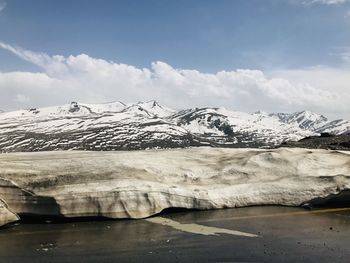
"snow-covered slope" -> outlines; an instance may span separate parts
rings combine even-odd
[[[333,134],[345,134],[350,132],[350,122],[346,120],[338,119],[340,120],[335,120],[327,123],[321,127],[315,131],[320,133],[323,132],[327,132]]]
[[[303,111],[301,112],[297,112],[288,114],[284,113],[270,114],[270,116],[276,116],[281,122],[290,124],[294,124],[298,125],[301,129],[314,131],[320,128],[328,123],[328,122],[327,118],[322,115],[308,111]]]
[[[348,132],[350,128],[350,122],[345,120],[329,121],[323,116],[308,111],[289,114],[270,114],[263,112],[248,113],[228,110],[223,108],[199,108],[175,111],[160,105],[155,101],[126,104],[119,101],[101,104],[88,104],[75,102],[59,106],[0,113],[0,151],[35,151],[68,149],[81,150],[112,150],[158,148],[170,148],[207,145],[230,147],[267,147],[277,145],[284,141],[291,140],[296,140],[323,132],[329,132],[337,134]]]
[[[154,101],[142,102],[138,102],[137,105],[141,107],[147,111],[148,112],[158,117],[166,117],[175,113],[176,111],[173,110],[169,108],[159,105],[158,102]]]
[[[29,214],[74,217],[87,216],[102,216],[114,218],[143,218],[158,213],[167,208],[211,209],[228,208],[257,205],[279,205],[298,206],[318,198],[330,197],[350,189],[350,155],[335,151],[281,148],[272,150],[254,149],[230,149],[202,147],[200,148],[140,151],[102,152],[77,151],[0,154],[0,225],[17,220],[16,214]]]
[[[165,119],[157,117],[159,115],[165,116],[168,109],[160,109],[153,107],[144,107],[140,104],[128,105],[120,103],[96,104],[83,104],[74,102],[63,106],[15,111],[1,114],[0,121],[0,149],[3,151],[32,151],[66,149],[97,150],[132,149],[141,149],[159,147],[181,147],[188,146],[193,143],[191,138],[186,130]],[[145,106],[150,106],[146,102]]]
[[[200,137],[206,138],[226,145],[236,144],[242,146],[264,146],[275,145],[286,140],[296,140],[311,135],[315,135],[314,131],[300,128],[298,124],[294,123],[287,123],[283,122],[278,119],[263,112],[258,112],[251,114],[243,112],[225,110],[225,108],[204,108],[202,109],[197,109],[181,111],[173,117],[179,125]]]

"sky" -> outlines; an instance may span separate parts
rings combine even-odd
[[[9,110],[65,104],[74,101],[93,103],[112,101],[136,102],[156,99],[160,104],[177,109],[196,107],[223,107],[233,110],[252,112],[259,110],[270,112],[288,112],[308,110],[323,114],[331,119],[342,118],[350,119],[350,0],[199,0],[137,0],[133,1],[63,0],[0,0],[0,109]]]

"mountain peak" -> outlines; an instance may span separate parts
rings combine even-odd
[[[164,108],[155,100],[149,100],[151,101],[141,102],[136,103],[141,106],[144,106],[152,108],[158,107],[160,108]]]
[[[252,114],[256,115],[260,115],[267,116],[269,115],[267,112],[260,110],[256,111]]]
[[[328,119],[324,116],[320,114],[316,113],[307,110],[303,110],[305,111],[297,112],[294,114],[294,118],[297,119],[298,122],[309,121],[315,123],[322,123],[328,121]]]
[[[135,104],[143,108],[153,115],[160,117],[165,117],[175,113],[175,111],[171,109],[162,106],[155,100],[149,100],[151,101],[141,102],[137,102],[139,103]]]
[[[282,113],[270,114],[270,116],[276,116],[281,122],[290,124],[294,124],[300,127],[301,129],[315,131],[324,125],[328,122],[327,118],[322,115],[307,110],[303,110],[305,111],[301,111],[292,113]]]
[[[322,115],[308,110],[303,110],[305,111],[296,112],[295,114],[302,116],[304,116],[310,119],[315,119],[315,120],[320,118],[328,120],[327,119],[327,118]]]
[[[339,134],[350,131],[350,122],[345,120],[338,120],[330,122],[323,116],[306,110],[293,113],[287,113],[267,114],[261,111],[254,113],[247,113],[221,108],[199,108],[175,111],[160,105],[154,100],[126,105],[118,101],[96,104],[87,104],[74,101],[64,105],[42,108],[35,108],[4,113],[0,114],[0,151],[21,151],[69,149],[94,150],[141,149],[159,147],[181,147],[207,145],[231,147],[262,147],[277,145],[286,140],[295,140],[325,132]]]
[[[152,107],[157,107],[155,106],[161,107],[158,103],[157,101],[154,100],[149,102],[152,102]]]

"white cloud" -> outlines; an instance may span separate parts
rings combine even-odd
[[[346,46],[339,46],[341,47],[336,47],[334,52],[328,54],[331,56],[334,56],[343,66],[347,68],[350,67],[350,47]]]
[[[22,94],[17,94],[15,100],[16,101],[20,102],[21,103],[26,102],[30,100],[29,98]]]
[[[334,5],[339,4],[343,4],[347,2],[349,2],[349,0],[302,0],[302,3],[308,5],[317,4]]]
[[[341,54],[342,59],[345,63],[350,65],[350,49],[347,50]]]
[[[0,73],[0,108],[13,109],[20,107],[31,107],[60,104],[75,100],[86,102],[92,102],[118,100],[129,102],[155,99],[168,106],[179,108],[202,106],[224,106],[231,109],[249,111],[260,109],[268,111],[290,111],[308,109],[331,115],[338,115],[350,117],[350,108],[348,104],[350,97],[346,83],[350,83],[350,79],[345,73],[335,70],[320,71],[315,70],[303,71],[292,71],[274,72],[267,76],[264,72],[257,70],[249,70],[221,71],[214,74],[203,73],[196,70],[176,69],[162,61],[154,62],[149,69],[111,62],[101,59],[96,59],[84,54],[66,57],[60,56],[50,56],[44,53],[39,53],[26,50],[0,42],[0,47],[8,50],[25,60],[37,65],[42,68],[43,72],[34,73],[26,72],[14,72]],[[309,80],[299,76],[311,76]],[[321,81],[317,81],[317,77],[321,77]]]
[[[7,3],[4,1],[2,1],[0,0],[0,12],[4,10],[6,7]]]
[[[317,87],[320,92],[329,92],[329,95],[334,98],[333,102],[327,103],[323,105],[324,110],[320,108],[321,111],[335,118],[341,116],[350,119],[350,108],[348,102],[350,98],[350,68],[344,64],[344,68],[335,68],[324,66],[320,66],[297,70],[279,70],[270,73],[271,77],[277,76],[291,80],[291,83],[308,83],[309,86]],[[325,103],[322,99],[319,103]]]
[[[55,60],[58,60],[58,62],[62,62],[58,59],[61,57],[57,56],[51,57],[44,53],[37,52],[33,52],[28,50],[25,50],[20,47],[10,45],[3,42],[0,42],[0,47],[13,53],[24,60],[25,60],[43,68],[46,68],[47,66],[55,64]]]

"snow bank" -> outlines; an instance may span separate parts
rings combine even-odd
[[[324,198],[350,188],[350,155],[342,152],[322,150],[312,150],[293,148],[282,148],[273,150],[249,149],[192,148],[186,149],[138,151],[120,152],[81,152],[77,151],[1,154],[0,159],[0,198],[9,205],[7,209],[0,205],[0,225],[17,219],[15,215],[10,215],[12,210],[15,214],[60,215],[68,217],[89,216],[102,216],[114,218],[144,218],[160,212],[164,209],[174,207],[180,208],[211,209],[257,205],[284,205],[297,206],[316,198]]]
[[[14,213],[10,211],[7,205],[4,201],[0,199],[0,226],[2,226],[15,221],[19,220],[19,217]]]

